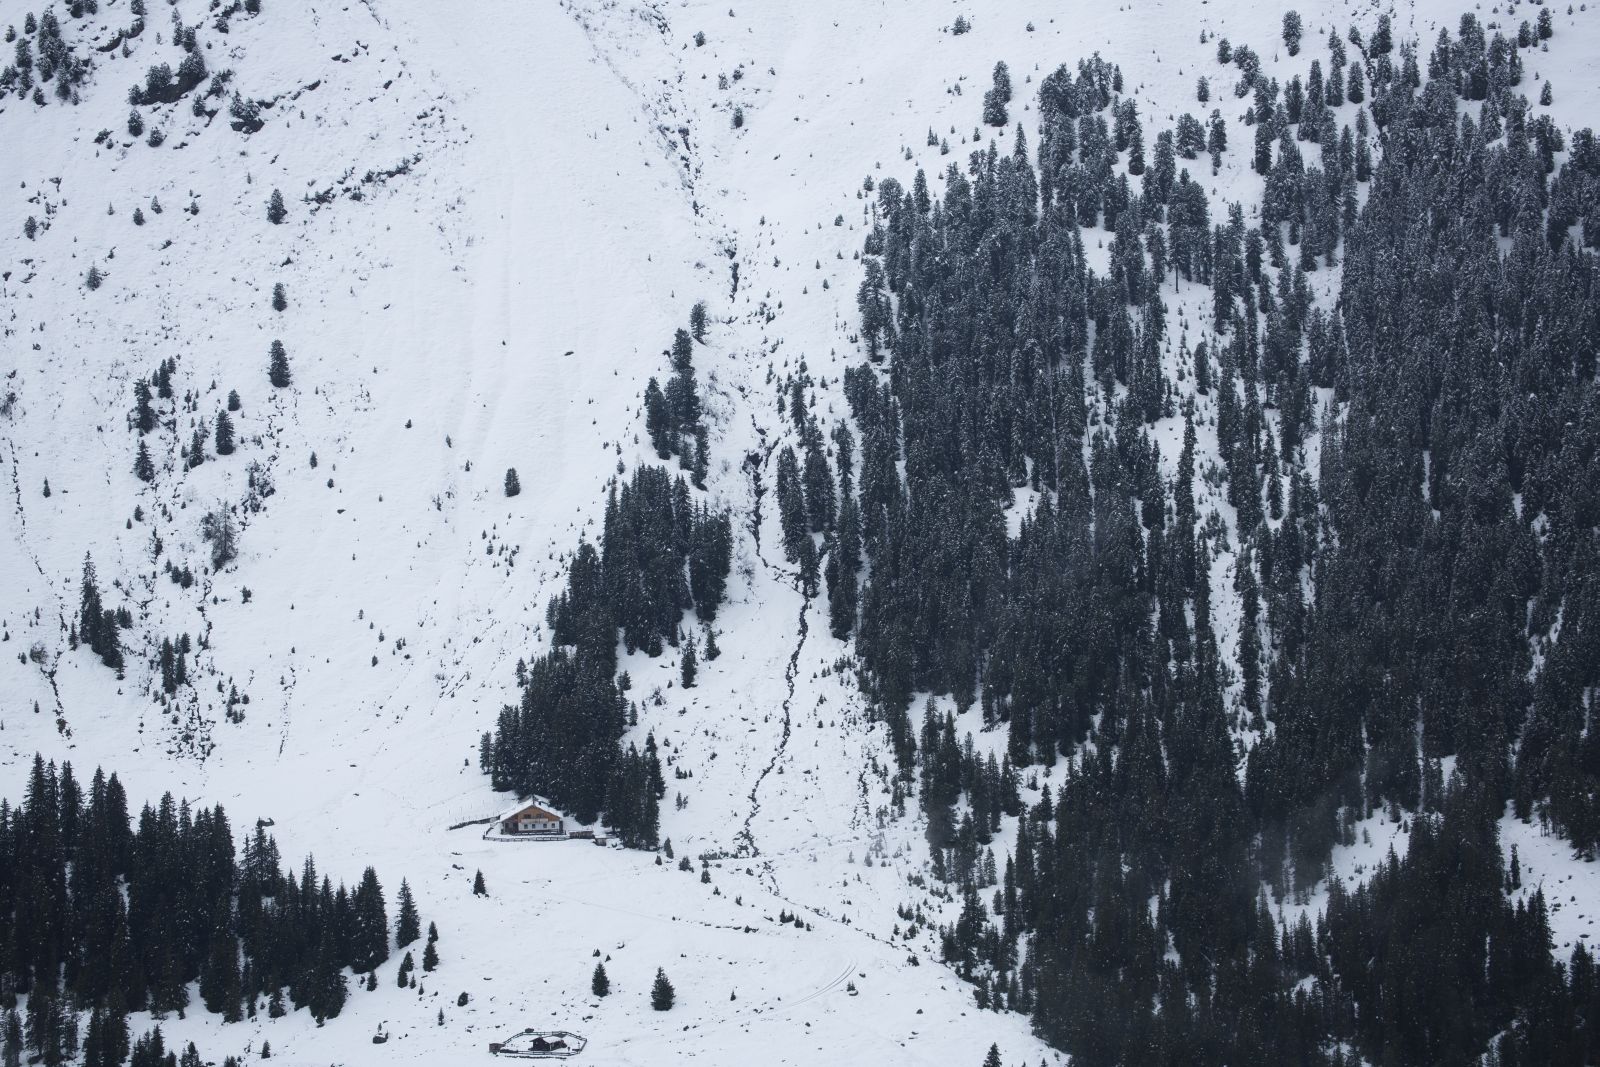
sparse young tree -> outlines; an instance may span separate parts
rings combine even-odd
[[[279,282],[274,285],[271,303],[273,310],[279,312],[283,312],[288,307],[285,288],[282,282]]]

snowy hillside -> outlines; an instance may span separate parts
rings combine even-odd
[[[1261,52],[1264,74],[1287,79],[1307,61],[1277,54],[1279,9],[1243,4],[851,3],[485,2],[262,0],[258,14],[217,2],[100,0],[97,12],[60,16],[63,37],[90,65],[73,101],[0,96],[0,649],[0,796],[20,798],[34,755],[119,773],[136,805],[166,792],[228,809],[238,829],[267,818],[288,861],[314,851],[323,870],[352,883],[369,862],[394,885],[404,876],[440,933],[441,967],[412,990],[395,988],[395,958],[324,1027],[299,1013],[226,1025],[198,1009],[162,1028],[214,1060],[261,1049],[290,1064],[467,1062],[523,1027],[578,1031],[590,1040],[578,1063],[979,1063],[994,1042],[1006,1063],[1066,1062],[1018,1013],[979,1010],[926,922],[909,938],[899,907],[953,922],[961,903],[932,881],[921,816],[894,801],[894,749],[859,690],[854,645],[830,635],[827,603],[801,593],[771,493],[779,448],[797,437],[783,410],[785,380],[808,373],[821,428],[849,422],[842,375],[865,359],[857,297],[873,199],[863,183],[925,172],[938,197],[944,168],[995,142],[1009,154],[1016,125],[979,129],[983,92],[999,59],[1017,84],[1013,113],[1036,149],[1038,82],[1097,53],[1116,64],[1153,133],[1183,111],[1221,109],[1232,148],[1214,175],[1204,154],[1188,168],[1215,205],[1261,201],[1244,113],[1209,42],[1220,33]],[[626,740],[656,738],[668,775],[660,828],[690,872],[645,851],[485,840],[481,823],[514,803],[479,771],[479,740],[518,697],[517,663],[549,650],[546,610],[580,539],[596,540],[610,482],[657,460],[644,426],[645,382],[671,372],[665,350],[697,300],[711,312],[706,344],[695,353],[712,457],[704,502],[729,509],[736,538],[716,657],[683,689],[678,652],[623,657],[640,713]],[[1554,119],[1568,133],[1600,115],[1594,12],[1563,12],[1527,80],[1555,83]],[[1543,877],[1569,898],[1554,948],[1563,960],[1592,919],[1596,870],[1510,817],[1529,885]],[[120,673],[74,641],[86,555],[108,608],[128,610]],[[1212,289],[1172,284],[1162,367],[1190,400],[1182,356],[1207,333]],[[178,102],[130,108],[128,92],[158,62],[180,67],[175,27],[195,32],[207,76]],[[1222,552],[1210,565],[1221,656],[1238,674],[1237,558]],[[1376,5],[1301,3],[1311,55],[1334,29],[1376,23]],[[1429,43],[1460,7],[1432,0],[1393,8],[1395,33]],[[172,397],[154,399],[159,426],[138,434],[135,386],[169,361]],[[1378,817],[1369,847],[1338,850],[1333,877],[1362,876],[1395,832]],[[1152,425],[1165,479],[1177,472],[1184,420],[1171,414]],[[1198,467],[1218,464],[1215,401],[1197,399]],[[1007,740],[970,707],[956,720],[982,753],[1004,754]],[[187,638],[187,685],[164,689],[160,646]],[[659,966],[678,988],[673,1012],[652,1012],[647,991]],[[1224,486],[1208,483],[1196,511],[1237,524]],[[0,0],[0,26],[21,27],[35,0]],[[1085,258],[1103,270],[1110,234],[1085,230]],[[215,419],[228,409],[238,446],[218,455]],[[272,344],[282,342],[293,382],[269,381]],[[596,953],[607,959],[611,996],[589,994]],[[1315,275],[1315,301],[1333,306],[1340,274]],[[1232,729],[1242,752],[1263,735],[1240,715]],[[1023,777],[1031,804],[1061,766]],[[218,553],[217,523],[236,528],[236,553]],[[1017,820],[1008,816],[993,852],[1014,846]],[[154,476],[135,473],[139,442],[147,442]],[[1212,77],[1213,103],[1194,103],[1199,75]]]

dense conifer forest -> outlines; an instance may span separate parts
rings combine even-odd
[[[502,708],[495,732],[483,735],[479,763],[497,789],[547,797],[587,824],[604,814],[608,827],[629,847],[657,847],[660,803],[666,792],[653,735],[642,754],[636,745],[621,748],[622,734],[638,715],[626,696],[627,678],[618,675],[618,649],[659,657],[667,647],[682,648],[685,686],[693,685],[694,638],[683,634],[688,611],[710,630],[724,596],[731,560],[733,535],[729,515],[698,501],[682,473],[674,477],[663,467],[646,465],[610,488],[599,547],[582,541],[571,559],[564,590],[550,602],[546,615],[553,648],[517,668],[521,704]],[[695,382],[692,351],[707,331],[705,308],[696,304],[689,329],[676,331],[670,355],[675,374],[664,395],[653,377],[644,395],[651,439],[663,460],[676,453],[697,485],[703,485],[708,453]]]
[[[17,1063],[24,1049],[48,1066],[67,1062],[80,1053],[86,1067],[123,1064],[128,1058],[157,1067],[166,1060],[158,1029],[130,1046],[128,1014],[149,1011],[156,1020],[200,1007],[231,1023],[263,1011],[274,1017],[303,1008],[319,1022],[339,1014],[349,996],[347,971],[368,973],[420,936],[418,914],[408,886],[402,883],[393,938],[382,886],[369,866],[355,889],[333,884],[308,855],[298,873],[281,865],[277,845],[259,822],[238,851],[228,816],[220,805],[194,810],[168,793],[134,817],[120,779],[97,769],[85,792],[69,763],[59,767],[36,756],[25,797],[14,807],[0,800],[0,1043],[6,1063]],[[191,989],[198,990],[200,1005],[191,1004]]]
[[[1254,225],[1238,204],[1211,203],[1191,174],[1207,147],[1198,117],[1148,139],[1116,67],[1097,58],[1041,80],[1037,154],[1019,125],[1006,154],[991,146],[946,173],[942,200],[924,178],[879,180],[859,304],[869,362],[851,371],[846,391],[860,432],[859,535],[867,568],[855,627],[864,683],[896,737],[906,784],[916,782],[938,868],[966,904],[944,936],[945,958],[977,984],[980,1005],[1031,1012],[1037,1032],[1084,1063],[1590,1063],[1600,1052],[1600,996],[1589,951],[1553,960],[1544,898],[1508,899],[1515,875],[1497,840],[1502,813],[1542,821],[1587,856],[1597,848],[1600,753],[1587,704],[1596,681],[1597,312],[1594,249],[1600,242],[1600,152],[1587,129],[1567,139],[1520,94],[1521,54],[1549,25],[1490,35],[1470,13],[1423,56],[1389,29],[1329,40],[1333,63],[1285,86],[1254,75],[1254,52],[1219,40],[1218,61],[1236,65],[1266,192]],[[1380,807],[1410,819],[1410,847],[1352,894],[1336,880],[1322,914],[1284,918],[1326,876],[1331,850]],[[974,707],[1009,739],[1001,767],[959,743],[949,719],[913,701],[931,692]],[[1164,366],[1168,294],[1180,280],[1212,289],[1210,321],[1188,323],[1174,377]],[[1237,672],[1219,653],[1215,559],[1231,549],[1240,611]],[[1017,776],[1054,773],[998,863],[989,847],[1002,815],[1018,814]],[[1181,418],[1185,436],[1175,479],[1163,476],[1152,429]],[[1224,487],[1234,518],[1196,514],[1196,478]],[[1221,464],[1196,470],[1195,425],[1211,411]],[[1336,300],[1314,297],[1315,273],[1343,262]],[[857,548],[830,538],[828,570],[855,569]],[[1109,271],[1091,272],[1084,248],[1107,242]],[[984,116],[1011,88],[999,67]],[[1033,498],[1014,536],[1006,513]]]

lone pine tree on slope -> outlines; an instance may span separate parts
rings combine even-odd
[[[280,340],[274,340],[270,348],[269,381],[275,388],[286,388],[291,382],[291,374],[285,348]]]
[[[153,481],[155,472],[153,462],[145,441],[141,438],[139,442],[133,471],[140,481],[148,483]]]
[[[668,1011],[674,1006],[675,992],[662,967],[658,969],[651,991],[651,1007],[657,1011]]]
[[[217,413],[214,432],[216,453],[220,456],[231,455],[235,450],[235,433],[232,421],[227,411],[223,410]]]
[[[681,664],[681,677],[683,689],[695,687],[698,668],[698,663],[694,637],[690,636],[685,643]]]
[[[1294,56],[1299,53],[1302,34],[1302,24],[1300,16],[1297,11],[1291,10],[1284,14],[1282,21],[1282,37],[1289,55]]]

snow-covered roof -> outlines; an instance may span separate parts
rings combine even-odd
[[[535,797],[525,801],[521,801],[515,806],[503,812],[497,817],[497,821],[503,822],[525,813],[529,813],[555,819],[562,819],[566,817],[560,811],[539,798]]]

